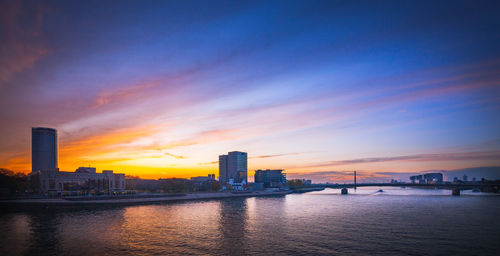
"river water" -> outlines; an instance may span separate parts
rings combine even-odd
[[[500,250],[500,197],[481,193],[463,193],[460,197],[451,196],[449,190],[433,190],[402,188],[382,188],[384,192],[376,192],[381,188],[358,188],[355,193],[351,188],[348,196],[341,196],[339,190],[327,189],[323,191],[274,197],[242,198],[179,202],[137,206],[103,207],[92,209],[57,208],[40,210],[2,209],[0,216],[0,255],[198,255],[343,255],[347,254],[362,255],[497,255]]]

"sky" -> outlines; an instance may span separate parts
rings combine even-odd
[[[285,169],[289,178],[309,178],[316,182],[339,182],[351,179],[353,169],[361,181],[388,180],[398,174],[500,165],[500,3],[496,1],[145,1],[0,1],[0,167],[26,173],[30,171],[31,127],[52,127],[58,130],[60,171],[73,171],[81,165],[148,178],[189,177],[218,173],[217,156],[232,151],[248,151],[249,176],[257,169]]]

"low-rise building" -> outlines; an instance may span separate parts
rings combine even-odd
[[[53,169],[41,170],[36,171],[29,174],[29,178],[31,187],[37,193],[59,195],[66,191],[79,191],[89,193],[92,191],[95,193],[111,194],[115,192],[120,192],[125,190],[125,174],[117,174],[110,170],[103,170],[102,173],[97,173],[96,168],[88,167],[80,167],[74,172],[67,172],[61,171],[57,168]]]
[[[191,177],[190,179],[192,182],[199,183],[213,181],[215,181],[215,174],[208,174],[208,176],[203,176]]]
[[[271,169],[261,170],[260,169],[255,171],[254,180],[255,183],[263,183],[264,188],[278,187],[282,187],[286,185],[286,176],[284,172],[284,170],[269,170]]]

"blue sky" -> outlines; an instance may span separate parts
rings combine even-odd
[[[499,4],[494,1],[231,1],[4,1],[1,10],[0,107],[1,133],[7,135],[0,138],[0,166],[20,171],[29,171],[30,127],[49,126],[59,130],[60,168],[70,171],[82,165],[92,165],[100,169],[111,169],[145,177],[187,177],[217,172],[216,157],[228,151],[240,150],[249,152],[249,168],[285,168],[291,177],[312,174],[317,181],[336,181],[344,178],[333,173],[359,169],[361,179],[391,179],[377,172],[416,172],[431,169],[452,169],[498,165],[500,161],[500,100],[500,33]]]

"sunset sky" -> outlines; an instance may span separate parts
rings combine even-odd
[[[289,178],[311,178],[315,181],[341,181],[353,170],[358,170],[361,180],[390,179],[393,173],[500,165],[500,5],[497,1],[165,1],[0,1],[0,167],[27,173],[30,169],[31,127],[42,126],[58,129],[59,140],[59,169],[72,172],[79,166],[92,166],[147,178],[187,177],[218,173],[217,156],[235,150],[248,152],[249,174],[260,168],[286,169]]]

